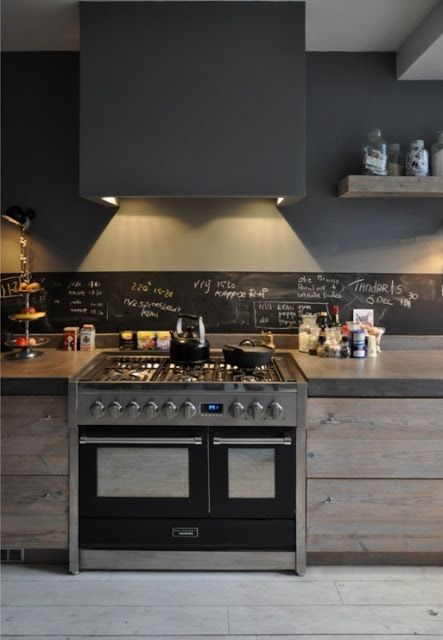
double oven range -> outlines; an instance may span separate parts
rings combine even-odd
[[[245,371],[225,364],[222,355],[214,355],[205,364],[190,366],[175,365],[166,356],[142,355],[132,352],[111,352],[98,355],[70,386],[70,572],[75,573],[82,569],[218,569],[293,570],[302,575],[305,569],[305,419],[306,385],[290,353],[276,353],[268,365]]]

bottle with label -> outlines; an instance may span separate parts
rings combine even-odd
[[[380,129],[374,129],[368,133],[368,142],[363,148],[363,175],[375,175],[382,176],[387,175],[387,142],[382,137],[382,133]]]
[[[429,173],[429,155],[427,150],[425,149],[423,140],[411,140],[410,147],[406,154],[405,167],[405,172],[407,176],[427,176]]]
[[[340,318],[339,320],[340,309],[338,305],[332,305],[331,308],[332,318],[331,327],[340,327]]]
[[[443,176],[443,131],[438,131],[436,139],[432,145],[432,155],[431,162],[432,172],[432,176]]]
[[[365,331],[361,329],[357,329],[352,331],[352,345],[351,350],[353,358],[366,358],[366,340]]]
[[[388,146],[388,162],[387,167],[389,176],[402,176],[404,172],[404,162],[399,143],[389,143]]]

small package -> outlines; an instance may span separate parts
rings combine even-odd
[[[93,351],[95,348],[95,335],[96,333],[95,326],[91,324],[84,324],[80,331],[80,351]]]
[[[156,332],[148,331],[137,331],[137,349],[142,350],[155,350],[157,343],[157,336]]]
[[[120,332],[119,337],[119,346],[120,350],[134,350],[136,347],[135,336],[133,332],[129,330],[125,330]]]
[[[157,349],[161,351],[168,352],[169,353],[171,336],[169,331],[159,331],[157,334]]]
[[[63,331],[62,349],[66,351],[77,351],[77,340],[79,331],[79,327],[65,327]]]

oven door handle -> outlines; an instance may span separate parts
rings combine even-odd
[[[113,444],[158,445],[202,445],[202,437],[132,437],[97,437],[81,436],[79,440],[79,444]]]
[[[292,439],[289,435],[281,438],[276,437],[264,438],[232,437],[234,438],[213,437],[213,445],[269,445],[273,446],[278,445],[285,445],[290,446],[292,443]]]

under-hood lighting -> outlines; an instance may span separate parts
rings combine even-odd
[[[101,200],[108,204],[112,205],[113,206],[119,206],[119,202],[117,197],[111,196],[101,196]]]
[[[285,199],[284,197],[278,197],[277,200],[277,206],[283,203]]]

